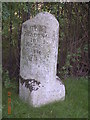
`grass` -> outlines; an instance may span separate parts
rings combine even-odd
[[[2,84],[1,83],[2,83],[0,79],[0,98],[1,98],[0,101],[0,120],[2,117]]]
[[[19,98],[18,94],[13,89],[9,89],[3,88],[3,118],[87,118],[88,116],[88,80],[84,78],[74,79],[76,78],[69,78],[66,80],[64,80],[64,82],[66,90],[66,97],[64,101],[60,101],[43,106],[39,108],[34,108],[26,103],[25,103],[21,100]],[[10,91],[11,93],[11,113],[12,114],[8,115],[8,97],[7,92]]]

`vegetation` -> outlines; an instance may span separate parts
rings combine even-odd
[[[20,2],[16,3],[10,2],[3,2],[2,5],[2,37],[3,59],[2,57],[3,63],[3,113],[3,117],[6,118],[22,118],[20,117],[27,118],[49,118],[47,117],[54,118],[87,118],[88,116],[88,82],[87,78],[89,70],[90,70],[88,54],[88,10],[89,8],[87,3],[55,3],[51,2],[39,3],[29,2],[31,3]],[[64,79],[64,83],[66,87],[66,96],[65,101],[52,103],[41,107],[39,108],[33,108],[32,106],[28,106],[28,104],[19,99],[18,90],[19,71],[20,67],[20,47],[21,33],[22,23],[28,19],[30,19],[36,15],[38,13],[42,11],[46,11],[49,12],[54,15],[57,19],[59,23],[60,27],[59,40],[58,57],[57,74],[61,79]],[[7,106],[8,100],[8,91],[12,92],[11,93],[11,113],[12,114],[8,115],[8,104]]]
[[[66,87],[66,94],[65,101],[61,101],[53,103],[43,106],[39,108],[33,108],[32,106],[28,106],[28,104],[23,102],[16,93],[17,89],[15,88],[4,88],[3,91],[3,118],[87,118],[88,116],[88,80],[84,78],[77,78],[79,79],[73,78],[68,78],[67,80],[63,81]],[[11,92],[11,113],[9,116],[8,113],[8,92]],[[14,84],[13,84],[14,86],[16,85]]]
[[[59,47],[58,52],[59,50],[58,59],[58,64],[57,68],[58,68],[57,74],[63,78],[70,76],[87,76],[90,69],[89,65],[88,50],[88,4],[86,3],[52,3],[54,2],[36,3],[31,2],[29,3],[3,3],[2,10],[3,11],[2,16],[2,20],[3,20],[2,24],[3,30],[3,34],[2,39],[3,37],[3,69],[9,71],[10,77],[16,77],[14,78],[18,79],[19,72],[20,50],[20,43],[21,31],[21,27],[22,23],[28,19],[30,19],[36,15],[38,13],[42,11],[46,11],[51,13],[52,14],[58,19],[60,26]]]
[[[0,103],[0,120],[2,116],[2,88],[1,79],[0,82],[0,98],[1,96]]]

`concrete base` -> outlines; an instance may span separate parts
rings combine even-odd
[[[65,87],[63,83],[62,83],[58,77],[56,77],[56,79],[53,83],[49,82],[51,83],[47,83],[43,85],[39,84],[41,83],[36,84],[34,80],[34,82],[30,81],[29,81],[27,85],[25,82],[28,82],[24,80],[22,83],[20,78],[19,86],[19,90],[20,94],[19,92],[20,98],[21,98],[25,101],[27,102],[34,107],[39,107],[46,104],[57,101],[62,100],[66,99],[65,98]]]

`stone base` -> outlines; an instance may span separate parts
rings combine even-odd
[[[63,83],[62,83],[58,77],[56,77],[56,81],[52,82],[54,83],[49,82],[51,83],[47,83],[43,85],[42,86],[39,82],[38,84],[34,82],[30,81],[27,83],[28,82],[24,80],[22,83],[20,79],[19,86],[19,92],[20,98],[21,98],[25,101],[27,102],[34,107],[39,107],[46,104],[57,101],[62,100],[66,99],[65,98],[65,87]],[[33,87],[32,88],[31,83],[33,83]]]

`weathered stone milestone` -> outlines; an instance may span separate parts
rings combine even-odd
[[[47,12],[42,12],[38,14],[33,18],[24,22],[22,26],[21,43],[21,48],[20,67],[20,71],[19,90],[19,94],[22,99],[35,107],[38,107],[45,104],[55,101],[59,100],[63,100],[65,97],[65,87],[58,77],[56,76],[57,70],[57,64],[58,46],[59,28],[59,24],[55,17],[51,14]]]

